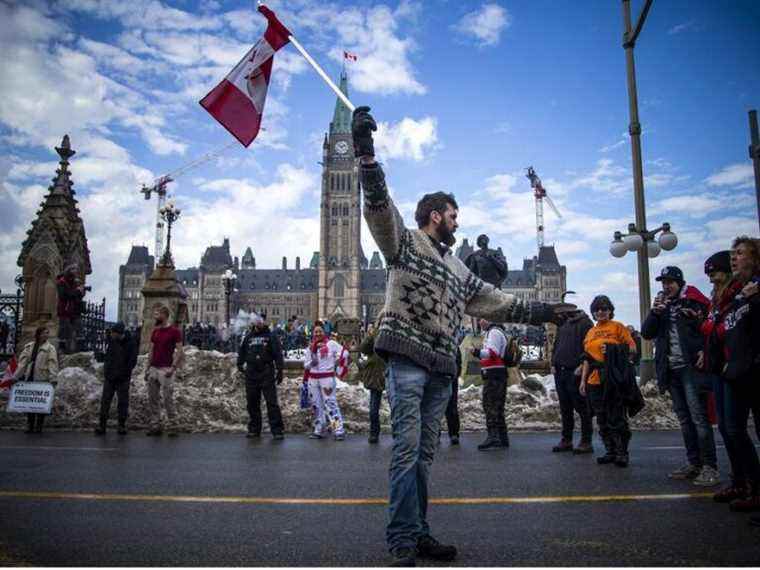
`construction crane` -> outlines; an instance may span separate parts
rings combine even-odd
[[[149,200],[154,192],[157,196],[157,200],[155,232],[155,243],[154,256],[157,263],[163,253],[164,229],[164,224],[160,212],[166,203],[167,189],[167,185],[174,180],[169,175],[165,175],[156,180],[154,184],[148,188],[144,183],[140,192],[144,194],[145,200]]]
[[[543,202],[545,199],[555,214],[561,219],[562,216],[542,185],[541,179],[538,176],[532,166],[527,168],[526,176],[530,181],[532,189],[533,187],[536,206],[537,241],[539,249],[544,246],[544,225]]]
[[[185,164],[171,172],[156,179],[151,186],[143,184],[140,191],[144,196],[145,200],[150,200],[154,192],[157,197],[156,217],[155,228],[155,244],[154,255],[157,263],[164,252],[164,223],[160,213],[161,208],[165,206],[168,192],[167,185],[183,174],[219,156],[228,149],[238,144],[236,139],[222,146],[205,154],[200,157]]]

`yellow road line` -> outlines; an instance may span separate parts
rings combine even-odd
[[[292,498],[248,497],[224,496],[185,496],[163,495],[82,493],[23,491],[0,491],[0,498],[77,500],[110,501],[166,502],[191,503],[226,503],[256,505],[289,505],[304,506],[311,505],[342,506],[387,505],[387,500],[382,498]],[[611,502],[665,500],[700,499],[711,497],[713,493],[707,492],[670,494],[610,495],[580,495],[558,496],[457,498],[435,498],[430,500],[430,504],[443,505],[497,505],[547,503]]]

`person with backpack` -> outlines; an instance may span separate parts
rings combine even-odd
[[[482,403],[486,419],[487,435],[486,439],[478,446],[478,450],[483,451],[495,449],[504,449],[510,446],[504,414],[504,409],[506,401],[507,377],[507,363],[510,359],[514,359],[514,355],[507,355],[508,341],[502,325],[481,318],[478,325],[486,334],[481,348],[472,348],[472,355],[480,359],[481,374],[483,379]]]
[[[106,434],[107,421],[114,394],[118,395],[117,409],[118,415],[118,435],[127,435],[126,421],[128,414],[130,381],[132,372],[137,362],[137,347],[135,341],[125,327],[124,322],[117,322],[109,332],[109,339],[104,360],[104,381],[102,394],[98,427],[94,430],[96,435],[102,435]]]
[[[49,342],[49,330],[45,326],[35,329],[35,340],[26,345],[19,356],[17,368],[14,378],[14,382],[49,382],[55,387],[57,383],[56,379],[59,369],[57,352],[53,344]],[[46,414],[38,413],[27,413],[28,428],[24,433],[41,433]]]
[[[584,341],[588,332],[594,325],[584,310],[577,310],[569,316],[568,320],[558,328],[552,355],[552,368],[560,409],[562,428],[561,442],[552,448],[553,453],[571,451],[576,454],[593,453],[592,440],[593,436],[593,427],[592,416],[586,398],[582,397],[579,391],[581,376],[581,369],[584,353]],[[580,418],[581,430],[581,439],[578,446],[573,447],[574,415],[577,411]]]

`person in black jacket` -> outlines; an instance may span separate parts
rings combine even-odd
[[[580,396],[579,387],[581,376],[581,366],[584,354],[584,338],[593,325],[592,321],[584,311],[578,310],[572,314],[564,324],[558,328],[553,351],[552,366],[557,394],[559,399],[562,427],[561,442],[552,448],[553,452],[572,451],[577,454],[593,453],[592,441],[593,427],[591,412],[585,397]],[[580,416],[581,428],[581,440],[579,445],[573,449],[574,411]]]
[[[696,288],[685,284],[682,271],[678,267],[667,266],[656,279],[662,283],[662,292],[657,295],[652,308],[642,326],[642,336],[646,339],[655,339],[655,361],[658,385],[661,391],[670,393],[674,413],[678,417],[687,454],[688,463],[670,473],[669,478],[682,480],[691,479],[696,486],[715,486],[721,481],[717,468],[717,457],[712,426],[708,418],[708,398],[712,389],[712,378],[697,368],[700,353],[704,347],[704,342],[695,313],[704,317],[709,309],[709,300]]]
[[[122,322],[117,322],[111,329],[109,333],[109,340],[105,354],[104,367],[104,382],[100,409],[99,424],[95,431],[95,435],[104,435],[106,431],[107,421],[112,401],[115,393],[118,397],[117,407],[118,419],[118,433],[125,436],[127,432],[126,423],[128,414],[130,381],[132,372],[137,362],[137,345]]]
[[[746,495],[730,501],[730,510],[743,512],[760,511],[760,460],[748,430],[749,411],[760,404],[760,317],[760,240],[741,235],[733,241],[730,262],[733,275],[742,288],[728,307],[723,318],[723,349],[724,360],[720,374],[724,389],[724,404],[727,438],[726,447],[734,450],[734,477],[746,483]],[[760,525],[760,519],[752,518],[752,524]]]
[[[237,363],[238,370],[245,374],[247,406],[249,417],[247,438],[260,438],[262,427],[262,419],[260,406],[262,392],[265,399],[270,430],[274,439],[284,439],[284,429],[281,411],[278,403],[276,385],[282,384],[284,360],[279,339],[269,328],[261,317],[257,315],[253,319],[253,328],[244,338],[239,349]]]
[[[460,330],[457,344],[456,359],[457,373],[452,379],[452,391],[445,412],[446,421],[451,445],[459,445],[460,425],[460,420],[458,408],[458,402],[459,380],[462,370],[462,361],[461,352],[459,346],[461,342],[462,334]]]

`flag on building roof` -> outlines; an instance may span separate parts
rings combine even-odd
[[[247,148],[256,137],[260,129],[265,101],[272,68],[274,53],[289,42],[290,32],[265,5],[257,8],[268,19],[268,25],[264,35],[222,81],[200,101],[201,105],[236,138]]]
[[[358,59],[357,55],[354,54],[350,52],[344,50],[344,59],[356,62]]]

